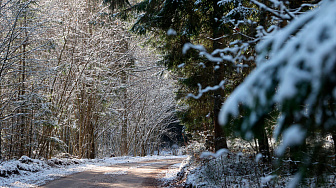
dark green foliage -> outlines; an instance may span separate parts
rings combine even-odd
[[[334,30],[335,13],[334,9],[336,5],[335,1],[327,1],[321,7],[305,14],[293,21],[287,26],[260,44],[259,66],[233,94],[223,107],[221,121],[228,124],[234,122],[239,125],[244,136],[257,135],[259,130],[264,126],[262,122],[274,111],[279,111],[277,118],[277,123],[274,136],[280,140],[282,136],[283,142],[277,151],[278,157],[284,157],[288,146],[290,150],[289,155],[294,161],[300,161],[299,165],[293,165],[293,173],[300,172],[301,177],[313,173],[320,174],[318,178],[324,176],[328,165],[326,157],[331,154],[324,149],[327,135],[334,135],[336,118],[335,113],[336,107],[335,103],[336,79],[336,57],[334,52],[336,48],[335,37],[329,34],[325,35],[326,28]]]
[[[182,47],[187,43],[202,44],[210,53],[218,48],[233,47],[236,45],[241,45],[250,40],[249,35],[254,37],[256,30],[255,18],[258,12],[248,1],[235,1],[235,0],[220,4],[215,1],[206,0],[202,1],[190,0],[192,1],[160,0],[144,0],[121,11],[118,15],[123,15],[123,12],[128,12],[132,11],[137,13],[137,20],[130,30],[136,33],[143,35],[149,35],[152,44],[161,51],[164,56],[160,62],[168,67],[178,78],[179,89],[177,93],[177,98],[182,106],[186,106],[183,110],[179,112],[179,116],[183,124],[187,126],[187,130],[213,131],[214,120],[217,119],[217,113],[218,109],[214,111],[214,105],[219,106],[223,101],[242,80],[245,76],[254,66],[253,60],[247,60],[250,56],[254,56],[254,43],[249,43],[250,47],[246,47],[237,53],[226,53],[232,57],[241,56],[232,62],[225,62],[226,66],[220,65],[220,69],[213,71],[217,64],[209,61],[204,57],[199,56],[197,50],[189,50],[187,54],[182,54]],[[198,94],[199,84],[203,87],[216,85],[223,80],[227,80],[227,83],[223,91],[209,92],[204,94],[200,99],[196,100],[192,98],[184,98],[189,93]],[[236,72],[235,63],[247,64],[249,67]],[[177,35],[171,36],[167,35],[168,29],[174,29]],[[220,100],[213,95],[221,96]]]
[[[102,1],[106,4],[109,4],[109,8],[112,10],[117,9],[115,8],[125,7],[126,5],[130,5],[129,1],[127,0],[104,0]]]

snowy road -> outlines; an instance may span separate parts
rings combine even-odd
[[[184,158],[177,158],[175,159],[154,160],[148,161],[142,161],[129,163],[117,164],[108,167],[100,166],[94,169],[75,174],[56,180],[52,181],[40,187],[47,188],[57,188],[72,187],[76,188],[111,187],[119,188],[128,187],[157,187],[160,183],[158,180],[158,175],[163,171],[167,169],[171,166],[182,162]]]

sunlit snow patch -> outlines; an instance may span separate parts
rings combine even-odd
[[[167,34],[168,36],[177,35],[176,31],[174,29],[170,28],[167,32]]]

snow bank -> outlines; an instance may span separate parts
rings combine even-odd
[[[191,156],[187,156],[189,157],[187,158],[180,163],[170,166],[169,169],[166,170],[159,174],[160,180],[162,183],[164,187],[175,187],[179,185],[179,184],[184,181],[182,180],[187,177],[185,177],[187,169],[190,166],[191,162]]]

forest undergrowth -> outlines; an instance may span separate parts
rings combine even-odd
[[[293,161],[290,157],[278,158],[274,155],[270,161],[264,161],[261,155],[256,153],[252,143],[240,139],[236,139],[230,142],[231,150],[222,149],[216,153],[210,154],[203,143],[195,142],[184,148],[182,148],[182,152],[186,152],[190,155],[181,166],[176,180],[171,182],[171,184],[165,186],[172,187],[239,187],[291,187],[299,179],[296,174],[297,170],[301,170],[296,168],[302,161]],[[335,166],[329,164],[335,164],[333,155],[329,155],[328,159],[334,162],[327,161],[324,165],[317,162],[313,163],[306,175],[299,185],[299,187],[336,187]],[[321,166],[327,168],[323,174],[318,174]],[[326,151],[330,151],[331,144],[325,146]]]

